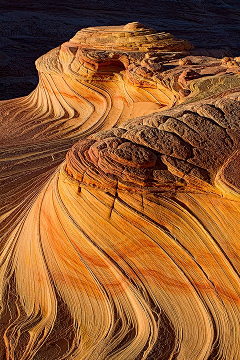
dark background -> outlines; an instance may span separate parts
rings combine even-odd
[[[133,21],[139,21],[159,31],[169,31],[177,37],[188,39],[198,48],[221,48],[229,51],[235,56],[240,56],[240,0],[226,0],[222,1],[206,0],[150,0],[146,1],[128,0],[80,0],[61,0],[54,3],[49,0],[32,0],[26,1],[6,0],[0,0],[0,100],[26,95],[34,89],[38,82],[38,78],[34,62],[40,56],[55,47],[68,40],[79,30],[83,27],[102,25],[118,25]]]

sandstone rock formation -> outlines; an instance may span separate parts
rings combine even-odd
[[[239,253],[238,235],[240,214],[239,197],[240,85],[239,58],[220,59],[198,55],[188,41],[176,39],[168,33],[159,34],[139,23],[130,23],[123,26],[82,29],[68,42],[37,60],[36,64],[39,71],[39,86],[27,97],[1,102],[0,144],[2,169],[1,176],[1,294],[1,357],[11,360],[50,359],[130,359],[135,360],[240,359]]]
[[[159,75],[163,70],[162,62],[182,56],[193,47],[189,42],[178,40],[168,33],[157,34],[154,30],[145,27],[138,23],[132,23],[124,26],[101,28],[90,28],[79,31],[73,39],[43,56],[36,61],[36,66],[39,72],[39,84],[35,91],[23,99],[11,100],[2,103],[1,143],[8,142],[9,135],[19,142],[31,139],[39,140],[77,136],[85,136],[102,129],[117,126],[127,119],[134,116],[153,112],[164,106],[171,106],[176,100],[168,85],[164,86]],[[13,115],[9,118],[9,111]],[[16,127],[16,116],[18,120]]]
[[[222,58],[224,52],[229,52],[236,56],[240,54],[240,48],[238,38],[240,27],[240,3],[236,0],[223,0],[219,1],[211,0],[161,0],[161,4],[153,0],[144,1],[128,0],[115,1],[107,0],[82,0],[78,3],[74,0],[59,0],[56,4],[49,0],[33,0],[29,1],[21,0],[21,4],[16,0],[0,0],[0,53],[0,95],[0,100],[15,98],[29,94],[36,87],[38,80],[34,64],[38,57],[72,37],[79,29],[91,26],[104,26],[125,24],[137,20],[160,31],[169,30],[175,37],[187,39],[196,47],[204,49],[205,55],[213,49],[216,57]]]

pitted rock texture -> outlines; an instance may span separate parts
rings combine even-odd
[[[179,52],[193,49],[193,46],[188,41],[175,39],[172,34],[161,32],[163,33],[158,33],[154,30],[138,22],[133,22],[122,26],[96,27],[80,30],[70,41],[73,43],[80,44],[82,48],[90,48],[101,49],[105,51],[109,50],[114,51],[118,50],[129,51],[165,51],[163,52],[172,51],[177,51]]]
[[[133,119],[121,125],[118,129],[106,131],[91,135],[90,139],[78,142],[67,156],[67,171],[78,180],[85,178],[88,171],[92,172],[94,166],[96,173],[96,179],[107,175],[108,179],[118,174],[118,181],[130,182],[128,172],[132,171],[132,191],[139,182],[142,189],[154,191],[162,191],[161,188],[165,186],[162,178],[158,181],[159,174],[163,175],[166,171],[166,186],[169,186],[168,177],[171,171],[171,178],[176,180],[174,175],[184,183],[186,178],[196,177],[195,181],[201,180],[213,185],[217,173],[231,155],[239,149],[240,131],[239,125],[240,109],[237,91],[222,97],[222,94],[212,99],[203,101],[154,114]],[[234,122],[232,109],[234,103],[235,120]],[[237,171],[235,177],[232,181],[237,183]],[[141,159],[150,158],[146,163]],[[75,169],[75,164],[81,167]],[[76,162],[75,155],[80,162]],[[118,152],[122,156],[117,156]]]
[[[157,33],[136,21],[122,26],[82,29],[73,39],[43,56],[36,63],[39,73],[39,85],[29,96],[0,103],[1,124],[0,129],[1,252],[0,289],[0,360],[19,360],[61,359],[70,360],[189,360],[240,360],[240,313],[239,258],[240,246],[238,236],[240,229],[239,174],[240,102],[239,57],[216,58],[195,53],[188,41],[173,38],[169,33]]]

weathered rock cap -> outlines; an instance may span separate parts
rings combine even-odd
[[[151,51],[157,52],[175,51],[177,52],[182,51],[188,51],[193,49],[193,45],[189,41],[176,39],[172,34],[164,32],[157,33],[156,31],[138,22],[132,22],[125,25],[117,26],[106,26],[85,28],[77,32],[75,36],[69,41],[81,45],[82,48],[98,49],[109,50],[142,51],[146,52]]]

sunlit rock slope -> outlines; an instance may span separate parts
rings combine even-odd
[[[28,97],[1,102],[0,144],[1,156],[1,241],[0,297],[1,303],[0,359],[17,360],[63,359],[90,360],[122,359],[127,360],[214,359],[235,360],[240,359],[239,244],[240,218],[239,185],[240,95],[239,58],[226,57],[222,59],[199,55],[188,41],[175,39],[170,33],[157,33],[139,23],[130,23],[123,26],[82,29],[68,42],[38,59],[39,85]]]

